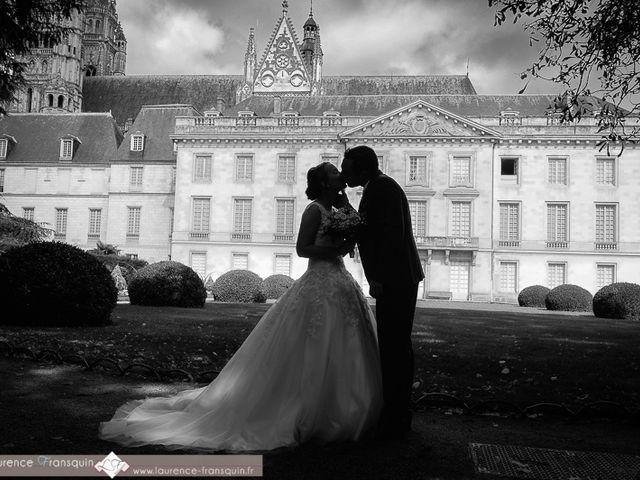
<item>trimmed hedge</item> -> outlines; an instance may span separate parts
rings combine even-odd
[[[214,300],[224,302],[257,303],[264,303],[266,299],[262,289],[262,280],[260,276],[248,270],[232,270],[220,276],[215,282],[213,286],[212,292]]]
[[[545,305],[548,310],[563,311],[591,311],[593,298],[590,292],[579,286],[571,284],[564,284],[558,286],[551,290],[545,299]]]
[[[173,261],[161,261],[142,268],[129,280],[128,291],[130,303],[135,305],[152,306],[203,307],[206,299],[206,291],[202,281],[196,272],[189,267],[181,263]]]
[[[72,245],[60,242],[37,242],[11,249],[0,256],[0,302],[3,312],[0,323],[9,324],[52,326],[106,325],[111,323],[111,312],[116,307],[118,291],[110,274],[103,264],[91,255]]]
[[[551,289],[541,285],[534,285],[525,288],[521,290],[518,296],[518,305],[525,307],[529,307],[546,308],[545,299]]]
[[[275,274],[264,279],[261,289],[264,295],[268,299],[277,299],[285,293],[294,282],[292,278],[286,275],[279,274]]]
[[[593,311],[595,316],[601,318],[625,319],[640,320],[640,285],[634,283],[622,282],[618,282],[606,286],[600,289],[595,295],[593,299]]]

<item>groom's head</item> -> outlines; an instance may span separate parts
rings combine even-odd
[[[376,175],[379,169],[378,158],[374,150],[367,146],[363,145],[348,149],[345,152],[343,161],[341,166],[342,174],[342,179],[346,182],[349,187],[363,186],[373,177]]]

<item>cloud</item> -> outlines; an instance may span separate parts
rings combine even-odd
[[[213,74],[225,69],[225,65],[217,60],[225,45],[225,33],[220,26],[215,25],[199,12],[191,9],[179,8],[169,2],[124,2],[120,5],[128,5],[119,13],[128,42],[127,57],[127,74]],[[138,15],[142,9],[144,14]]]

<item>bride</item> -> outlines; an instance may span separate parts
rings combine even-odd
[[[374,432],[382,405],[382,385],[374,316],[359,287],[345,268],[342,258],[351,246],[333,240],[326,232],[327,219],[333,205],[345,203],[346,197],[340,192],[345,186],[336,167],[327,161],[308,170],[306,194],[311,201],[303,213],[296,248],[299,256],[309,258],[308,269],[266,313],[217,377],[207,386],[181,392],[173,396],[131,401],[119,407],[111,420],[100,424],[100,438],[129,446],[156,444],[172,449],[184,448],[214,451],[257,451],[297,445],[308,441],[325,442],[356,440],[371,436]]]

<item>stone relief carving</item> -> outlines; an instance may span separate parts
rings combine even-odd
[[[470,130],[463,127],[434,114],[430,114],[423,111],[419,111],[397,116],[390,120],[387,119],[384,123],[379,122],[375,124],[367,129],[367,134],[383,136],[401,135],[420,136],[449,136],[470,135]]]

